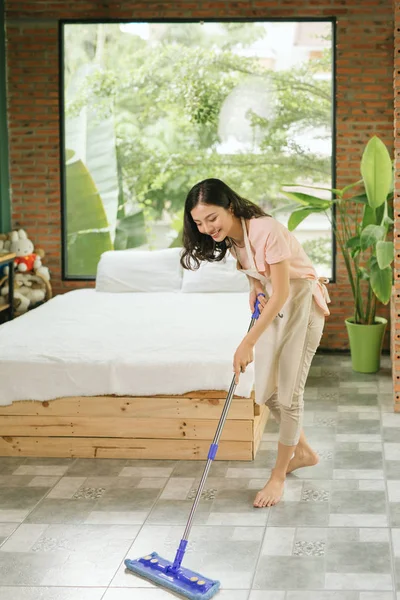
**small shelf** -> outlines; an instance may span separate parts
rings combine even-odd
[[[8,304],[0,306],[0,312],[1,312],[10,308],[10,304]]]

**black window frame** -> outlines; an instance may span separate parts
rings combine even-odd
[[[232,22],[241,23],[260,22],[264,23],[275,22],[281,23],[302,22],[331,23],[332,29],[332,86],[331,90],[332,104],[332,128],[331,181],[332,189],[336,188],[336,152],[337,148],[336,143],[337,130],[336,126],[337,106],[337,72],[336,68],[337,56],[336,40],[337,34],[337,17],[263,18],[234,18],[170,19],[166,18],[148,19],[63,19],[59,20],[59,91],[59,128],[60,150],[60,185],[61,197],[60,201],[61,215],[61,243],[62,281],[72,281],[92,282],[96,280],[96,276],[68,276],[68,260],[66,220],[66,192],[65,161],[65,130],[64,126],[65,118],[64,93],[64,26],[74,24],[93,24],[154,23],[213,23]],[[331,237],[332,259],[332,275],[329,280],[330,283],[337,283],[337,247],[336,236],[332,228]],[[333,219],[336,217],[336,205],[332,206]]]

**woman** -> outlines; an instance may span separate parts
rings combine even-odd
[[[286,474],[298,468],[317,464],[318,456],[309,445],[302,430],[304,406],[303,397],[306,381],[313,357],[320,343],[326,316],[330,314],[327,305],[330,300],[324,285],[318,278],[310,260],[295,236],[256,205],[240,196],[219,179],[205,179],[191,189],[185,202],[182,265],[185,269],[197,269],[202,261],[218,261],[224,258],[228,250],[237,258],[238,266],[250,279],[250,310],[254,310],[255,300],[259,297],[261,315],[239,345],[234,355],[233,366],[237,383],[240,375],[253,360],[253,350],[256,345],[255,368],[256,403],[266,403],[280,425],[277,458],[269,480],[253,501],[258,508],[275,505],[282,498]]]

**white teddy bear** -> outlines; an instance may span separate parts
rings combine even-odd
[[[16,257],[14,264],[17,270],[18,271],[23,273],[32,271],[36,274],[41,274],[48,282],[50,279],[49,269],[42,265],[41,257],[44,256],[44,252],[39,251],[34,254],[34,246],[24,230],[21,229],[17,231],[12,231],[10,235],[9,248],[10,252],[15,253]],[[7,275],[8,271],[8,267],[6,267],[5,272]],[[6,240],[3,245],[8,245]]]

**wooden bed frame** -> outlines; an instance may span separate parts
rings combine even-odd
[[[9,406],[0,406],[0,456],[158,459],[205,460],[226,398],[226,391],[198,391],[176,396],[132,397],[106,396],[61,398],[50,401],[18,401]],[[268,407],[255,404],[253,392],[250,398],[234,397],[221,438],[217,460],[237,460],[250,461],[254,459],[258,450],[269,414]]]

